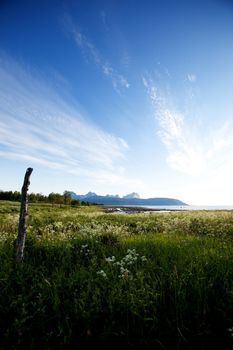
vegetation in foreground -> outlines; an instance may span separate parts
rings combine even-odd
[[[24,261],[21,265],[15,263],[14,243],[16,238],[19,212],[19,203],[0,201],[0,349],[81,349],[98,346],[115,349],[120,347],[150,349],[231,349],[233,344],[233,212],[218,211],[212,212],[143,213],[134,215],[120,214],[107,214],[99,207],[74,208],[66,206],[56,207],[44,204],[30,204]]]

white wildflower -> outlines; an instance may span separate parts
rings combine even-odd
[[[110,257],[106,258],[105,257],[105,261],[111,263],[113,262],[114,263],[116,259],[115,256]]]
[[[118,275],[119,278],[126,279],[131,279],[133,278],[129,270],[128,269],[121,266],[120,269],[120,275]]]
[[[103,278],[107,278],[107,275],[104,270],[99,270],[101,271],[97,271],[97,274],[103,277]]]

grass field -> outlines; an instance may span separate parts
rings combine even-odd
[[[59,207],[43,204],[29,204],[29,210],[24,262],[20,264],[15,263],[15,243],[19,213],[19,204],[0,201],[0,349],[81,349],[100,346],[104,349],[136,348],[147,349],[233,349],[233,211],[213,211],[128,214],[106,214],[101,207],[72,208],[67,206]]]

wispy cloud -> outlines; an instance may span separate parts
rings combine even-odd
[[[173,168],[183,173],[196,176],[200,175],[213,173],[220,168],[224,168],[229,169],[229,155],[233,153],[233,125],[228,121],[223,121],[221,127],[215,130],[210,128],[202,132],[195,119],[190,119],[186,112],[181,111],[171,102],[172,98],[159,88],[155,83],[151,77],[142,77],[143,83],[146,89],[153,107],[155,120],[157,121],[159,128],[157,133],[163,143],[168,151],[167,162]]]
[[[97,67],[102,73],[106,77],[110,80],[114,89],[119,93],[124,89],[129,89],[130,85],[126,77],[119,73],[112,65],[100,52],[97,47],[93,44],[89,38],[83,34],[80,28],[75,24],[70,16],[66,15],[64,18],[63,23],[65,29],[67,33],[71,35],[75,43],[82,53],[86,60]],[[105,13],[103,12],[101,16],[105,18]]]
[[[128,68],[130,64],[131,59],[129,54],[127,50],[125,50],[122,55],[121,58],[121,63],[123,67]]]
[[[196,82],[197,78],[195,74],[187,74],[187,80],[192,83]]]
[[[100,18],[103,25],[106,30],[108,30],[107,17],[107,15],[105,11],[103,10],[101,10],[100,13]]]
[[[120,182],[124,181],[124,169],[123,164],[128,146],[126,141],[121,138],[106,132],[99,128],[89,120],[80,114],[78,107],[67,102],[55,90],[48,80],[42,79],[40,73],[26,70],[8,57],[0,57],[0,157],[26,161],[30,164],[34,163],[63,172],[88,177],[98,181],[111,181]]]

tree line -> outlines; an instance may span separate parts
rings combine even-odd
[[[58,204],[62,204],[76,206],[83,206],[97,205],[97,203],[82,201],[78,199],[76,200],[72,199],[71,194],[69,191],[64,191],[63,194],[56,193],[52,192],[47,196],[40,193],[29,193],[28,195],[28,199],[29,203],[45,203]],[[17,191],[4,191],[0,190],[0,200],[19,201],[21,200],[21,193]]]

